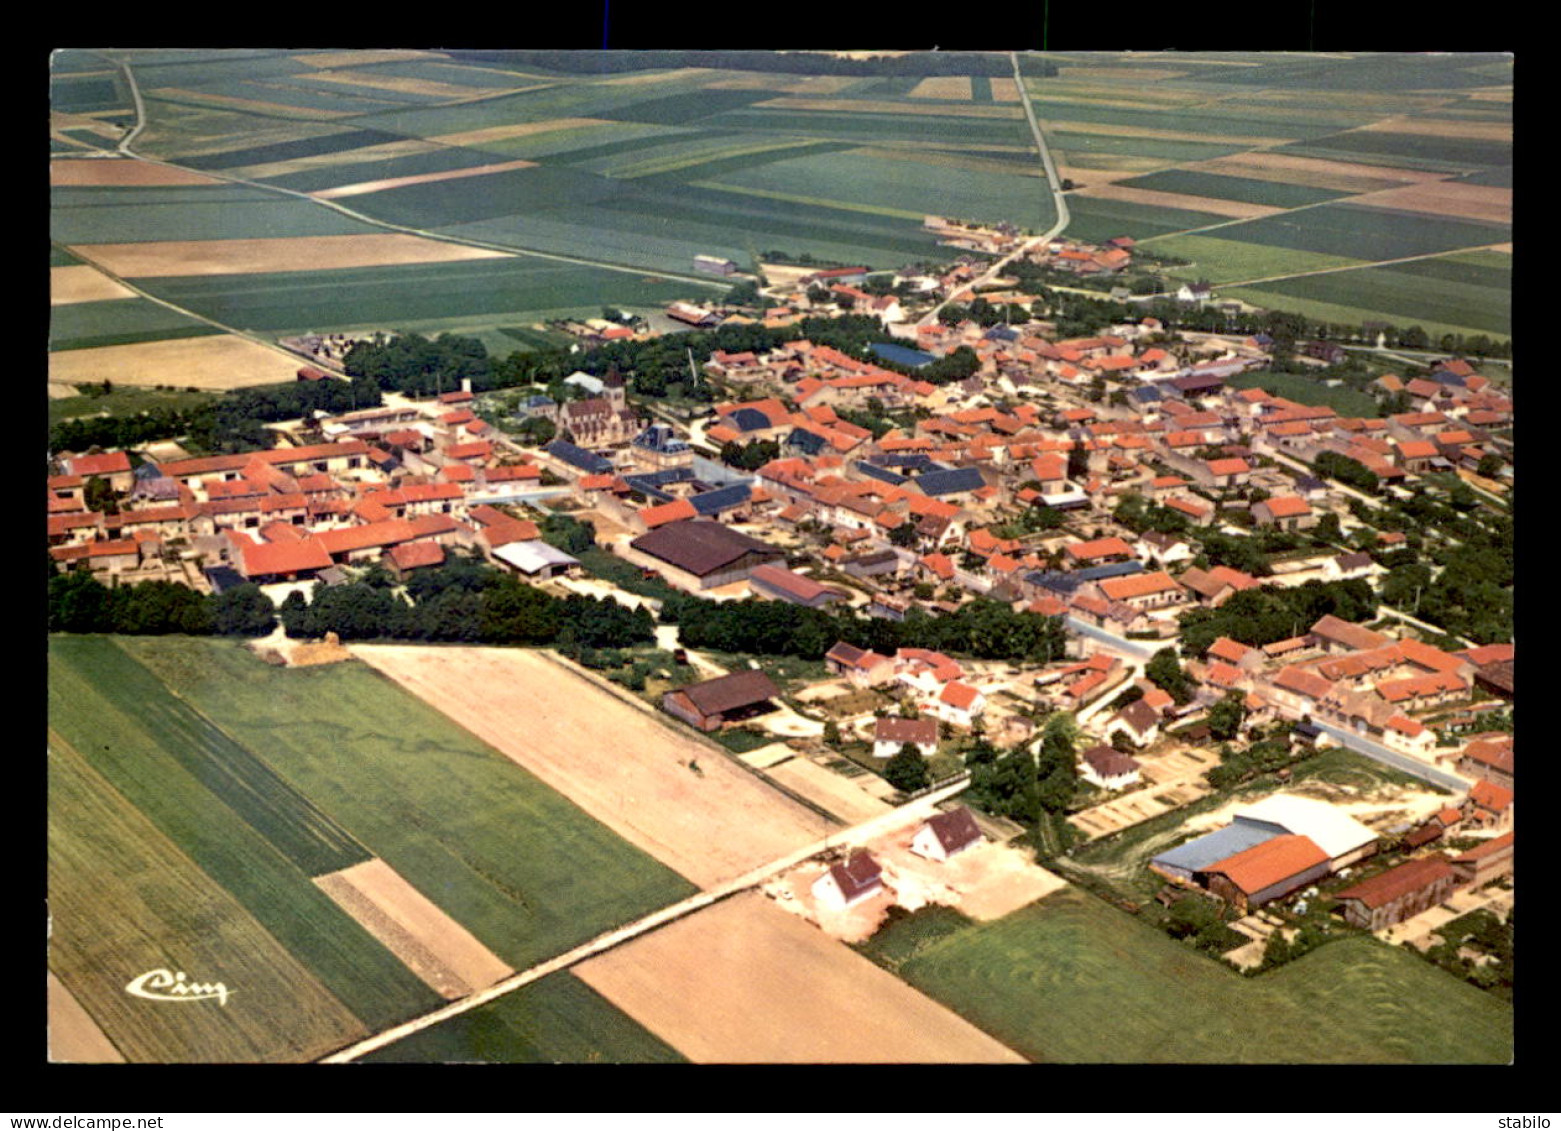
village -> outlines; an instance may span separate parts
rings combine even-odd
[[[171,441],[132,451],[55,452],[47,485],[50,564],[120,587],[171,581],[206,595],[253,585],[277,607],[374,574],[394,588],[467,557],[556,596],[588,595],[663,614],[674,599],[745,607],[762,602],[889,626],[892,633],[994,607],[1023,622],[1056,624],[1055,647],[974,655],[833,640],[800,676],[689,644],[686,612],[655,634],[679,662],[644,698],[673,720],[718,739],[745,766],[830,811],[865,819],[947,786],[991,779],[991,759],[1042,759],[1058,718],[1069,719],[1068,803],[1050,813],[1039,842],[1054,858],[1263,778],[1279,786],[1207,833],[1194,822],[1138,869],[1167,909],[1193,896],[1219,907],[1231,963],[1253,968],[1304,927],[1306,904],[1326,889],[1338,922],[1427,949],[1439,925],[1481,908],[1511,913],[1513,645],[1459,637],[1388,602],[1388,575],[1406,561],[1406,535],[1381,517],[1427,492],[1500,505],[1510,482],[1512,398],[1457,357],[1372,379],[1367,391],[1394,410],[1367,419],[1227,381],[1271,366],[1279,347],[1267,336],[1176,330],[1147,315],[1061,338],[1037,295],[971,261],[867,290],[865,268],[769,269],[762,318],[679,301],[664,316],[685,329],[758,324],[775,331],[824,314],[871,314],[894,340],[858,356],[799,337],[763,352],[714,349],[694,377],[713,392],[709,409],[682,414],[635,395],[622,374],[579,372],[523,397],[463,387],[423,398],[387,393],[378,407],[270,424],[272,446],[230,455],[192,455]],[[1026,829],[1000,788],[971,789],[894,844],[841,852],[769,893],[855,941],[896,902],[910,909],[956,888],[924,873],[974,848],[997,850]],[[952,248],[1005,256],[1083,281],[1127,270],[1134,242],[1028,241],[1015,232],[927,217]],[[1357,817],[1305,790],[1299,767],[1330,746],[1365,756],[1418,788]],[[337,381],[346,339],[299,342],[301,383]],[[1282,637],[1244,644],[1256,596],[1277,594],[1296,615]],[[591,319],[572,327],[583,342],[647,340],[660,334],[641,318],[631,326]],[[932,381],[915,374],[957,354],[973,359],[969,376]],[[1344,360],[1336,346],[1301,341],[1292,353],[1324,365]],[[980,300],[1003,320],[937,316]],[[1208,288],[1183,287],[1177,302],[1209,304]],[[712,259],[695,269],[735,276],[735,264]]]

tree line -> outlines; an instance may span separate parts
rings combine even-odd
[[[52,561],[47,586],[47,625],[50,632],[162,635],[166,634],[260,636],[270,633],[276,624],[276,607],[255,584],[240,585],[219,594],[203,595],[183,584],[161,580],[110,588],[83,569],[55,573]]]

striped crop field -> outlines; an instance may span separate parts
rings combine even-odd
[[[1068,889],[989,924],[938,923],[931,931],[912,917],[883,928],[864,948],[911,984],[1035,1061],[1059,1063],[1412,1063],[1431,1064],[1506,1063],[1513,1053],[1512,1008],[1412,955],[1365,936],[1336,941],[1272,973],[1245,978],[1084,892]]]
[[[133,298],[56,305],[51,308],[49,346],[54,351],[81,349],[220,333],[215,327],[143,298]]]
[[[195,639],[130,638],[122,644],[195,710],[218,720],[238,742],[261,753],[277,775],[345,828],[515,969],[523,969],[600,933],[693,893],[692,885],[630,845],[527,772],[394,683],[357,661],[293,669],[268,666],[238,643]]]
[[[1219,238],[1378,261],[1481,247],[1511,240],[1511,229],[1505,226],[1437,218],[1429,215],[1379,209],[1346,203],[1330,203],[1298,211],[1247,221],[1220,229]]]
[[[1343,192],[1284,183],[1176,169],[1115,182],[1124,186],[1288,208],[1320,203],[1347,195]]]
[[[1223,238],[1221,234],[1229,229],[1215,229],[1206,233],[1194,235],[1175,235],[1153,239],[1146,249],[1157,255],[1187,260],[1189,265],[1168,268],[1167,273],[1176,278],[1203,279],[1215,284],[1261,279],[1290,274],[1341,267],[1367,265],[1368,261],[1347,256],[1331,255]]]
[[[442,1023],[434,1025],[364,1057],[364,1063],[522,1063],[545,1064],[605,1063],[617,1064],[686,1063],[685,1057],[565,970],[546,977]]]
[[[51,191],[50,239],[65,245],[80,244],[246,238],[274,236],[362,235],[381,230],[306,200],[284,198],[260,188],[227,185],[172,188],[56,188]]]

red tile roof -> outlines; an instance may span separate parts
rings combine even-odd
[[[1251,895],[1289,879],[1309,869],[1328,862],[1329,855],[1308,837],[1297,835],[1280,835],[1204,868],[1202,872],[1223,874],[1243,893]]]
[[[1454,875],[1449,859],[1439,854],[1408,861],[1375,876],[1334,893],[1334,898],[1341,900],[1357,900],[1369,908],[1380,908],[1414,892],[1420,891],[1439,882],[1452,879]]]

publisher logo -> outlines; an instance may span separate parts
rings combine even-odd
[[[176,973],[160,968],[143,973],[126,985],[125,990],[131,995],[154,1001],[191,1002],[216,999],[222,1006],[226,1005],[230,992],[224,983],[204,983],[187,981],[185,972],[180,971]]]

